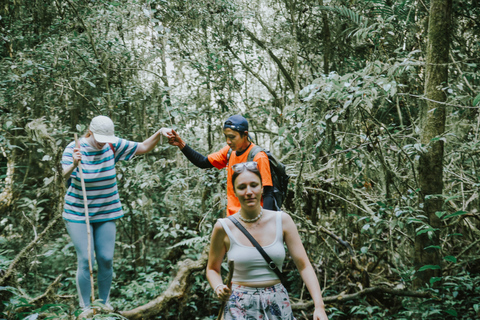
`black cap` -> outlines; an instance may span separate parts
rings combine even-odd
[[[238,114],[239,115],[234,115],[228,118],[224,123],[224,129],[229,128],[236,131],[243,133],[243,132],[248,131],[248,122],[243,116]]]

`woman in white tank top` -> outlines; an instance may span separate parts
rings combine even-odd
[[[219,219],[213,230],[206,273],[209,282],[218,298],[227,302],[224,311],[225,320],[234,319],[242,320],[251,319],[261,319],[276,320],[285,319],[294,320],[293,314],[287,292],[277,275],[268,267],[267,263],[243,233],[228,219]],[[241,209],[233,215],[249,232],[257,241],[277,265],[280,270],[285,256],[283,244],[285,243],[314,302],[315,309],[313,320],[328,320],[318,280],[301,241],[295,224],[290,216],[286,213],[266,210],[261,207],[261,200],[263,190],[261,176],[256,166],[256,162],[247,162],[233,165],[234,172],[232,179],[235,193],[241,205]],[[235,263],[231,289],[223,283],[221,276],[221,265],[226,253]]]

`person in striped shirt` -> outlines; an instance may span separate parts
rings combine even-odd
[[[123,216],[123,212],[119,197],[116,178],[115,164],[122,160],[131,160],[136,154],[145,154],[153,149],[166,129],[162,128],[141,143],[118,138],[114,135],[114,125],[111,119],[105,116],[98,116],[92,119],[87,134],[79,140],[79,147],[75,145],[75,141],[69,143],[64,151],[62,158],[63,175],[69,182],[65,198],[63,217],[65,221],[67,230],[74,244],[77,254],[78,267],[76,277],[80,306],[88,311],[90,307],[90,299],[91,291],[87,249],[87,231],[85,221],[85,212],[83,195],[78,165],[81,162],[86,190],[92,247],[92,262],[94,251],[98,267],[98,283],[99,297],[103,303],[109,306],[108,302],[113,272],[113,262],[116,228],[115,221]]]

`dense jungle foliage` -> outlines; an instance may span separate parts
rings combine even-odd
[[[162,127],[174,127],[190,146],[206,155],[225,146],[221,123],[230,115],[240,113],[248,119],[255,143],[270,149],[286,166],[291,178],[284,210],[294,218],[320,282],[330,319],[478,319],[480,315],[480,237],[479,188],[480,72],[480,1],[474,0],[210,0],[4,0],[0,6],[0,319],[73,319],[80,313],[75,284],[76,254],[61,217],[65,184],[61,176],[60,157],[75,133],[84,134],[91,118],[102,113],[114,119],[117,136],[140,142]],[[181,293],[147,319],[215,319],[220,305],[205,278],[203,254],[215,221],[226,213],[225,170],[201,170],[190,164],[180,151],[163,140],[153,152],[116,167],[125,217],[118,221],[111,300],[116,313],[95,318],[135,318],[121,315],[165,295],[180,267],[199,260],[199,266],[190,272]],[[292,261],[287,258],[288,286],[297,319],[311,319],[312,304]]]

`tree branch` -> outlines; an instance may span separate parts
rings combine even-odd
[[[64,274],[60,274],[48,287],[43,294],[37,297],[32,299],[29,301],[29,305],[26,306],[22,306],[16,309],[15,310],[16,313],[25,312],[30,306],[30,305],[34,305],[39,307],[44,304],[45,304],[45,300],[49,300],[49,297],[52,297],[55,289],[60,286],[60,281],[63,275]]]
[[[269,48],[267,48],[265,43],[257,38],[254,34],[245,27],[244,28],[244,32],[256,43],[262,48],[267,51],[269,55],[274,61],[280,69],[283,75],[287,81],[291,90],[295,91],[295,86],[294,82],[292,78],[279,59]]]
[[[62,219],[62,214],[57,214],[50,222],[46,228],[32,241],[23,249],[17,255],[13,261],[9,266],[4,275],[0,279],[0,285],[4,285],[7,279],[11,276],[14,271],[16,266],[21,260],[23,258],[28,254],[30,250],[38,244],[42,239],[55,225],[58,221]]]
[[[438,297],[435,297],[432,293],[428,292],[415,291],[405,290],[398,290],[385,287],[376,286],[378,287],[373,287],[362,290],[353,294],[341,294],[333,296],[324,297],[323,300],[326,303],[333,303],[359,299],[366,295],[378,293],[389,294],[399,296],[406,296],[420,298],[434,298],[438,299]],[[313,300],[308,302],[300,302],[292,303],[292,310],[300,310],[310,308],[314,305]]]
[[[277,95],[274,89],[270,87],[266,81],[257,73],[250,68],[247,64],[240,59],[240,58],[233,50],[230,46],[231,45],[226,44],[227,49],[232,53],[237,60],[241,63],[244,68],[248,71],[264,85],[274,98],[274,99],[278,99]]]
[[[326,193],[330,195],[338,198],[346,202],[347,203],[352,205],[358,209],[366,213],[370,214],[372,213],[362,208],[350,201],[342,197],[330,192],[317,188],[309,187],[305,187],[306,190],[318,191]]]
[[[92,33],[91,28],[88,27],[85,22],[76,8],[70,0],[66,0],[74,12],[77,16],[87,33],[93,52],[99,63],[99,66],[103,74],[102,74],[104,81],[107,93],[107,97],[108,107],[112,108],[111,96],[110,87],[108,76],[108,71],[105,67],[104,64],[108,57],[101,58],[99,54],[96,47]]]

